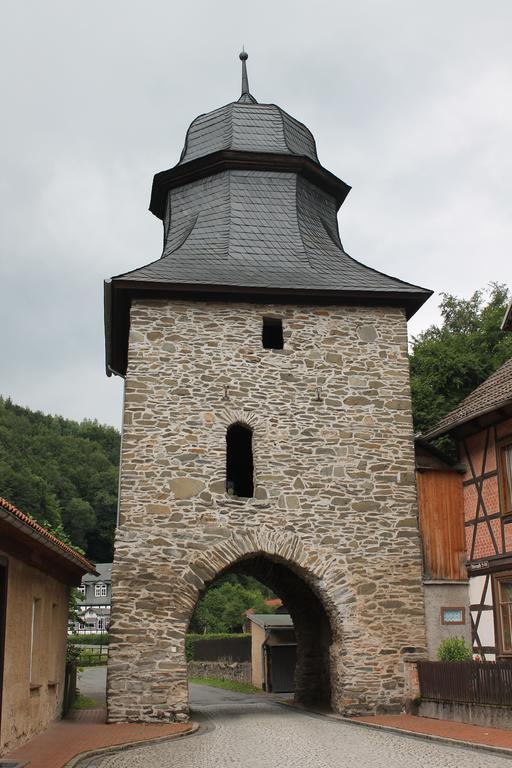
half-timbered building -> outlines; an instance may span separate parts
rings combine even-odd
[[[476,389],[455,409],[444,418],[427,436],[430,440],[449,433],[457,442],[460,462],[464,465],[462,477],[463,504],[473,648],[475,653],[486,659],[512,658],[512,358],[503,365]],[[511,320],[508,311],[503,327]]]

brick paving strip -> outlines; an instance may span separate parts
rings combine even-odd
[[[317,709],[298,705],[292,700],[286,700],[275,698],[276,702],[284,706],[300,709],[322,715],[330,719],[397,733],[401,733],[416,737],[448,744],[478,748],[512,757],[512,729],[503,729],[487,727],[459,722],[403,714],[391,715],[381,715],[346,717],[338,715],[324,709]]]
[[[106,713],[104,709],[74,711],[72,717],[58,721],[41,734],[33,738],[23,746],[6,755],[3,759],[28,763],[29,768],[70,768],[83,758],[109,751],[113,748],[152,741],[157,742],[192,734],[198,727],[194,724],[159,723],[151,724],[138,723],[120,724],[105,724]]]
[[[349,722],[397,732],[403,732],[407,734],[449,743],[457,743],[479,748],[512,756],[512,730],[487,727],[459,722],[422,717],[403,714],[397,715],[381,715],[344,718]]]

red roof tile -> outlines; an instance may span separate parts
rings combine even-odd
[[[0,508],[6,511],[12,518],[17,520],[33,530],[40,538],[45,539],[50,544],[62,551],[62,555],[69,559],[74,560],[76,565],[86,572],[95,572],[95,566],[70,546],[63,542],[26,514],[22,512],[4,498],[0,497]]]

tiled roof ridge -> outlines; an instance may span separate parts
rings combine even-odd
[[[449,432],[454,428],[496,408],[512,400],[512,358],[509,358],[473,390],[454,408],[447,414],[430,430],[424,436],[427,440],[440,436]],[[494,385],[498,390],[503,390],[502,378],[510,382],[510,386],[503,391],[493,391]],[[482,395],[488,395],[487,399],[481,399]],[[504,373],[509,375],[504,377]]]
[[[31,528],[37,533],[78,561],[88,572],[95,572],[95,566],[83,556],[70,546],[55,536],[29,516],[21,511],[14,505],[3,497],[0,497],[0,507],[11,514],[14,517]]]

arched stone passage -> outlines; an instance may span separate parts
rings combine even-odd
[[[304,703],[320,703],[328,705],[340,699],[340,664],[343,618],[349,617],[354,598],[352,590],[348,584],[346,575],[329,553],[321,548],[310,549],[293,534],[263,528],[258,530],[250,529],[233,536],[198,556],[184,577],[186,583],[195,583],[196,589],[193,601],[189,603],[189,622],[199,598],[219,576],[231,573],[251,575],[273,590],[288,608],[294,624],[297,638],[297,659],[295,700]]]
[[[258,553],[243,558],[224,569],[217,577],[232,574],[252,576],[270,589],[281,598],[288,609],[293,620],[297,642],[297,659],[295,675],[295,701],[305,704],[318,704],[331,705],[330,649],[333,635],[329,618],[320,598],[302,577],[288,563],[262,553]]]

